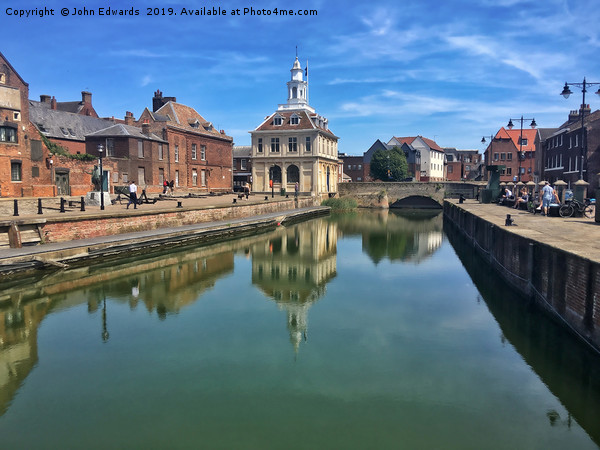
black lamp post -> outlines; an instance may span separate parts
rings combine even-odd
[[[583,95],[581,109],[581,161],[579,171],[579,179],[583,181],[583,171],[584,163],[587,157],[587,143],[585,137],[584,121],[585,109],[585,95],[587,91],[585,87],[596,85],[600,85],[600,83],[590,83],[586,81],[585,76],[582,83],[566,83],[561,94],[566,100],[572,93],[568,86],[572,86],[581,87]],[[600,87],[595,93],[600,96]]]
[[[521,179],[521,168],[522,160],[524,159],[524,155],[522,150],[523,142],[523,122],[526,120],[531,120],[531,125],[530,123],[531,128],[535,128],[537,125],[534,119],[524,119],[522,115],[521,118],[516,120],[520,120],[520,131],[519,148],[518,161],[519,159],[518,180],[520,183]],[[509,122],[507,126],[511,130],[514,126],[512,120],[513,119],[509,119]]]
[[[101,196],[100,201],[100,209],[103,210],[105,209],[103,191],[103,164],[102,166],[103,150],[104,148],[102,144],[99,144],[97,148],[98,148],[99,155],[100,175],[100,192]]]

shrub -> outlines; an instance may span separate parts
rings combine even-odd
[[[357,208],[357,200],[350,198],[330,198],[323,201],[321,205],[331,207],[335,211],[345,211],[352,210]]]

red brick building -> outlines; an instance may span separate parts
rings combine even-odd
[[[163,97],[161,92],[156,90],[153,100],[153,112],[146,108],[137,123],[138,125],[147,122],[152,132],[168,143],[168,147],[162,165],[156,169],[162,170],[168,180],[173,180],[176,186],[186,188],[191,191],[206,192],[233,191],[233,174],[232,170],[233,156],[233,139],[222,130],[216,130],[213,125],[192,108],[176,102],[175,97]]]
[[[0,195],[4,197],[12,196],[17,197],[26,196],[49,195],[46,191],[51,184],[50,158],[47,149],[42,144],[39,134],[34,126],[29,122],[29,86],[0,52]]]
[[[85,141],[86,153],[99,156],[99,148],[101,144],[103,151],[103,171],[107,173],[109,182],[108,191],[114,193],[114,186],[127,186],[132,181],[146,189],[147,193],[161,193],[163,181],[167,178],[164,168],[166,157],[168,153],[168,142],[151,132],[148,124],[143,124],[141,128],[123,124],[115,124],[109,127],[87,135]]]
[[[503,127],[498,132],[485,151],[485,160],[487,165],[501,165],[505,166],[500,176],[500,182],[509,182],[520,181],[524,183],[530,181],[534,181],[536,143],[539,139],[539,134],[537,129],[523,129],[521,141],[521,129],[506,129]]]

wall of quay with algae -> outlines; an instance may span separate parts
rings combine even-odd
[[[528,297],[532,298],[598,351],[600,351],[600,296],[600,264],[585,258],[519,235],[506,228],[496,226],[450,202],[444,202],[444,216],[468,238],[474,247],[490,264],[504,280]]]
[[[57,242],[63,242],[86,238],[173,227],[202,223],[223,221],[295,209],[295,199],[287,199],[282,201],[243,205],[222,206],[209,208],[189,209],[150,212],[146,211],[137,213],[132,211],[105,216],[83,216],[79,218],[51,219],[42,225],[42,234],[44,243]],[[316,201],[312,198],[300,198],[298,204],[299,208],[314,206]]]

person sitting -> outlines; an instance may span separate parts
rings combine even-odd
[[[499,204],[502,205],[506,205],[507,201],[508,200],[512,198],[512,193],[509,188],[503,187],[500,193],[499,200]]]
[[[523,187],[520,192],[520,196],[517,198],[513,207],[514,209],[518,209],[521,204],[525,204],[526,205],[529,200],[529,196],[527,190]]]

